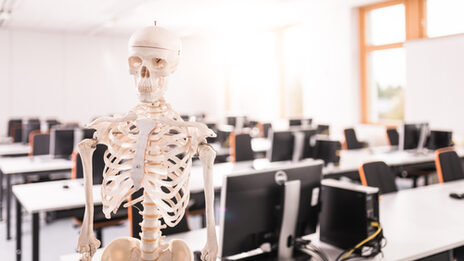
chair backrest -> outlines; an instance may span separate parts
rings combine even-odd
[[[22,120],[20,119],[10,119],[9,121],[8,119],[8,124],[7,135],[10,137],[14,137],[14,129],[15,129],[22,126]]]
[[[346,145],[348,150],[355,149],[359,149],[363,148],[364,145],[358,141],[355,130],[352,128],[346,128],[348,129],[344,129],[344,133]]]
[[[390,145],[393,146],[398,146],[399,144],[399,134],[396,128],[390,128],[386,130],[388,140]]]
[[[359,173],[361,181],[364,186],[368,186],[375,187],[379,188],[380,194],[383,194],[397,191],[397,187],[395,181],[395,177],[393,173],[389,167],[385,162],[379,161],[374,162],[364,163],[359,169]]]
[[[103,181],[103,172],[105,167],[104,156],[107,146],[102,144],[98,144],[93,154],[92,161],[93,184],[101,184]],[[83,178],[83,167],[81,158],[79,152],[75,151],[72,156],[74,164],[71,174],[73,179]]]
[[[252,149],[251,142],[251,137],[249,134],[245,133],[238,134],[234,133],[233,132],[230,136],[230,146],[232,161],[234,162],[245,161],[249,161],[254,159],[254,153]]]
[[[50,134],[44,134],[39,132],[41,131],[35,131],[31,132],[30,137],[29,139],[32,150],[30,154],[34,156],[41,155],[46,155],[50,154]]]
[[[13,129],[12,127],[12,132],[13,142],[15,143],[22,142],[22,135],[23,131],[22,129],[22,125],[14,125]]]
[[[141,227],[140,223],[143,221],[142,216],[139,211],[143,209],[142,202],[139,202],[133,205],[128,208],[128,212],[130,229],[130,236],[136,238],[140,239]],[[170,235],[178,233],[186,232],[190,231],[190,229],[187,218],[187,213],[185,213],[182,219],[175,227],[171,227],[167,226],[168,227],[161,229],[162,235]],[[134,199],[142,196],[143,190],[140,190],[132,194],[131,199]],[[161,220],[161,223],[164,224],[163,220]]]
[[[435,163],[437,171],[438,178],[440,183],[457,180],[464,179],[464,173],[462,164],[461,160],[456,152],[451,148],[444,148],[435,151]]]

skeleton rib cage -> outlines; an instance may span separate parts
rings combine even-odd
[[[189,200],[189,178],[192,158],[196,151],[197,144],[193,142],[188,128],[172,126],[158,122],[156,118],[162,115],[176,121],[182,121],[178,114],[172,110],[168,104],[158,107],[152,105],[142,104],[135,108],[136,114],[154,120],[156,124],[154,130],[150,133],[144,155],[143,177],[140,186],[144,191],[143,195],[128,202],[123,206],[126,207],[142,201],[147,196],[153,201],[166,224],[171,227],[177,225],[182,219]],[[107,145],[107,149],[104,155],[105,168],[103,173],[102,194],[103,211],[106,217],[110,217],[111,212],[115,213],[123,202],[139,189],[131,177],[136,146],[139,130],[134,121],[126,122],[111,123],[107,129],[107,133],[100,139],[100,133],[97,134],[100,143]]]

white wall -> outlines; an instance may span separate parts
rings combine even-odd
[[[311,116],[318,122],[326,122],[332,124],[336,132],[341,132],[342,127],[352,125],[360,121],[360,94],[358,80],[358,63],[359,57],[358,53],[357,12],[345,3],[335,3],[331,1],[319,1],[318,5],[311,6],[308,10],[308,17],[305,23],[307,27],[307,33],[311,35],[306,52],[307,67],[304,76],[304,114]]]
[[[442,38],[411,41],[405,44],[407,64],[407,86],[405,89],[405,117],[406,121],[426,121],[430,122],[432,128],[449,129],[455,132],[454,136],[461,140],[464,136],[464,122],[463,118],[464,106],[464,36],[456,36]]]
[[[135,87],[127,69],[127,37],[93,37],[78,35],[14,31],[0,31],[0,135],[6,135],[6,120],[11,117],[29,117],[34,116],[42,118],[53,117],[66,121],[88,122],[92,117],[105,114],[126,112],[137,103]],[[167,100],[181,113],[207,112],[213,115],[222,114],[222,102],[214,97],[222,97],[220,88],[213,88],[221,85],[221,72],[215,73],[216,68],[214,58],[208,55],[209,47],[206,39],[199,37],[191,37],[183,40],[184,55],[178,70],[171,80],[167,96]]]

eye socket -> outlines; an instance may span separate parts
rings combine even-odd
[[[135,69],[140,67],[142,64],[142,60],[141,58],[136,56],[133,56],[129,58],[129,65],[131,68],[135,68]]]
[[[152,63],[155,68],[160,69],[160,70],[165,68],[166,66],[166,60],[160,58],[154,57],[156,58],[152,58]]]

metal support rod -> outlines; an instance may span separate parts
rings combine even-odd
[[[6,224],[7,228],[6,239],[9,240],[11,239],[11,231],[10,227],[11,223],[11,175],[7,175],[7,196],[6,201],[7,199],[6,205],[7,209]]]
[[[17,198],[16,201],[16,261],[21,261],[22,255],[22,208],[21,204]]]
[[[32,227],[32,260],[34,261],[38,261],[39,259],[39,217],[39,213],[33,213],[32,218],[33,218]]]

